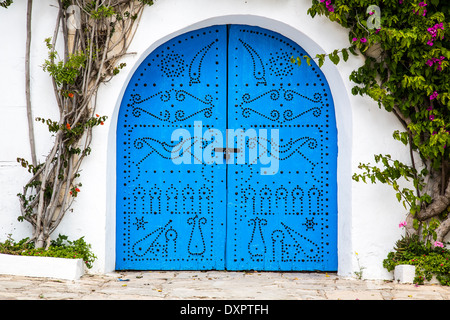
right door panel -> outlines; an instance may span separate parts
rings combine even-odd
[[[229,133],[228,146],[234,145],[241,152],[232,154],[227,169],[227,223],[226,266],[228,270],[311,270],[333,271],[337,269],[337,189],[336,185],[337,137],[332,96],[325,77],[313,61],[311,67],[304,62],[300,68],[289,61],[291,56],[298,57],[307,53],[292,41],[277,33],[256,27],[234,25],[229,27],[228,58],[228,130],[234,130],[234,135]]]

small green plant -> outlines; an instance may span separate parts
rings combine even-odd
[[[59,58],[57,51],[55,50],[50,38],[46,38],[45,41],[47,47],[49,51],[48,56],[48,60],[46,60],[43,66],[43,70],[49,73],[55,82],[59,89],[64,85],[71,86],[74,85],[81,72],[85,66],[87,59],[86,54],[82,51],[72,54],[68,55],[67,60],[65,61]],[[55,62],[58,58],[58,62]],[[67,96],[64,94],[65,98]]]
[[[74,241],[70,241],[67,236],[60,234],[57,239],[51,241],[51,244],[47,250],[40,248],[35,248],[34,242],[30,242],[28,237],[17,242],[16,242],[9,236],[6,241],[0,243],[0,253],[15,255],[34,256],[51,257],[75,259],[83,259],[88,269],[92,268],[94,261],[98,258],[91,252],[91,245],[85,242],[84,237],[82,237]]]
[[[361,280],[363,276],[363,271],[365,268],[366,267],[361,267],[360,263],[359,256],[358,252],[355,252],[356,257],[358,265],[359,271],[355,271],[354,273],[359,280]]]
[[[417,284],[423,284],[425,280],[430,281],[434,275],[441,285],[450,286],[450,250],[446,249],[442,243],[437,241],[433,243],[420,241],[419,236],[414,234],[412,235],[407,234],[397,241],[394,251],[390,252],[387,257],[383,262],[383,266],[389,271],[394,270],[395,266],[405,264],[416,266],[416,275],[414,281]]]

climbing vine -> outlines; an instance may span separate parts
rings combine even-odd
[[[74,200],[82,190],[80,179],[80,168],[83,161],[92,151],[90,147],[94,128],[104,124],[107,118],[96,113],[97,92],[101,85],[111,80],[126,65],[118,61],[126,54],[144,8],[154,2],[147,0],[83,0],[58,0],[58,15],[53,35],[42,42],[48,48],[48,57],[43,63],[43,70],[48,73],[52,82],[59,115],[58,119],[48,119],[37,117],[37,121],[45,125],[53,136],[53,145],[44,161],[31,163],[23,158],[16,159],[32,175],[18,195],[21,209],[19,220],[28,222],[32,225],[33,231],[29,241],[34,242],[36,248],[48,247],[50,243],[50,236],[60,223],[66,213],[70,210]],[[62,43],[63,52],[58,52],[56,48],[58,43]],[[13,1],[4,1],[5,5]]]
[[[335,64],[348,59],[348,52],[365,56],[365,64],[352,72],[350,78],[355,84],[351,91],[355,95],[368,96],[398,119],[403,129],[393,132],[393,138],[410,147],[410,163],[406,164],[387,155],[375,155],[375,164],[359,164],[360,173],[353,174],[353,180],[373,183],[379,182],[392,186],[399,202],[403,203],[408,212],[405,226],[409,235],[420,235],[422,240],[429,245],[441,245],[450,230],[450,98],[449,86],[450,80],[449,66],[450,52],[449,32],[450,2],[442,0],[313,0],[308,12],[311,16],[322,15],[348,29],[349,47],[335,51],[327,55],[316,55],[321,66],[327,56]],[[411,182],[411,187],[402,187],[404,179]],[[303,58],[291,58],[295,63]]]

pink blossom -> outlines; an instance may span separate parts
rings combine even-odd
[[[355,37],[351,40],[353,41],[354,41],[354,42],[359,40],[359,39]]]
[[[437,70],[442,71],[442,62],[445,58],[444,56],[440,56],[440,58],[435,58],[429,59],[426,63],[427,65],[431,67],[434,63],[438,63]]]
[[[437,98],[438,94],[437,90],[436,92],[435,90],[431,96],[430,95],[430,100],[435,100],[433,99]]]
[[[432,40],[430,40],[426,43],[431,46],[433,45],[433,42],[437,36],[437,30],[440,29],[444,30],[443,23],[438,23],[440,24],[435,24],[434,26],[427,29],[427,31],[431,34],[432,38]],[[443,36],[442,35],[441,40],[445,37]]]
[[[325,5],[329,12],[334,12],[334,8],[332,4],[331,5],[331,0],[320,0],[321,3],[324,3],[325,1]]]
[[[426,7],[427,5],[426,3],[422,2],[420,2],[419,5],[421,7]],[[425,16],[427,11],[425,8],[422,15]],[[419,10],[418,10],[413,13],[417,14],[419,13]]]
[[[443,243],[438,241],[435,241],[434,244],[435,247],[439,247],[443,248]]]
[[[367,39],[366,38],[362,38],[359,40],[363,43],[366,43],[367,41]]]
[[[407,223],[408,222],[404,221],[399,224],[399,228],[406,227]]]
[[[435,116],[434,115],[430,115],[429,118],[429,120],[433,121],[435,118]]]

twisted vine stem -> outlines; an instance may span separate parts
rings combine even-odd
[[[23,192],[18,194],[21,210],[19,220],[28,222],[32,225],[33,231],[29,241],[34,242],[37,248],[49,246],[51,233],[56,229],[65,215],[69,211],[82,186],[78,179],[80,175],[80,168],[84,158],[90,154],[93,128],[104,123],[107,117],[96,114],[97,95],[99,87],[113,78],[126,65],[118,61],[126,54],[145,6],[153,3],[147,0],[58,0],[59,9],[53,36],[45,41],[50,54],[42,67],[50,74],[59,113],[58,120],[35,118],[45,124],[54,136],[54,143],[44,161],[31,163],[20,157],[17,161],[30,172],[32,176],[23,188]],[[61,57],[55,49],[57,41],[62,41],[64,50]],[[57,38],[61,31],[63,36],[61,40]]]

